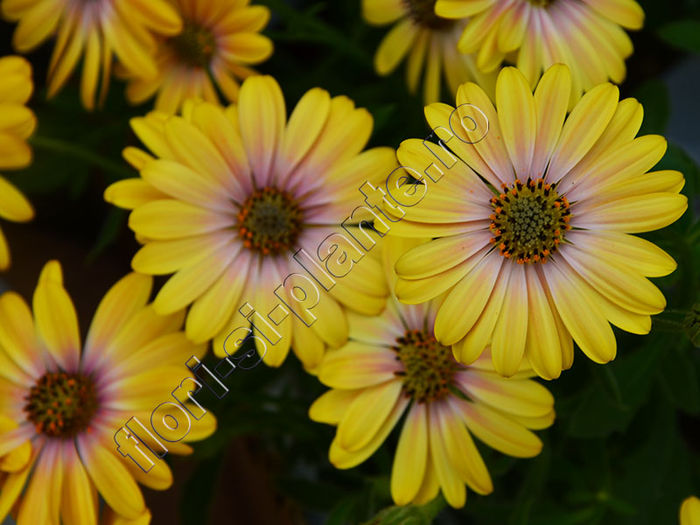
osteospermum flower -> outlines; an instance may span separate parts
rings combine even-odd
[[[127,72],[126,76],[131,79],[126,91],[129,101],[136,104],[145,101],[157,93],[155,106],[157,110],[173,113],[178,110],[187,98],[200,98],[217,104],[220,100],[215,84],[228,101],[237,101],[240,80],[256,73],[248,66],[262,62],[272,54],[273,48],[271,40],[258,33],[266,26],[270,16],[269,8],[262,6],[249,6],[249,0],[233,2],[226,0],[174,0],[176,6],[184,22],[184,29],[180,34],[159,40],[156,62],[159,74],[151,78],[140,75],[138,71]]]
[[[694,496],[690,496],[681,505],[679,517],[680,521],[680,525],[700,525],[700,499]]]
[[[25,59],[14,56],[0,57],[0,169],[16,169],[28,166],[32,159],[32,152],[26,140],[33,132],[36,126],[36,119],[32,111],[24,106],[33,92],[32,73],[31,66]],[[35,216],[32,206],[16,187],[0,175],[0,217],[15,222],[27,222]],[[9,249],[5,236],[0,229],[0,270],[8,269],[11,261]]]
[[[191,305],[186,322],[187,335],[199,343],[215,337],[214,351],[223,356],[225,339],[233,329],[247,323],[240,313],[241,306],[248,303],[264,318],[283,302],[295,306],[288,274],[305,274],[304,267],[291,258],[300,247],[316,261],[302,263],[317,274],[316,267],[330,275],[329,258],[340,259],[345,250],[327,247],[325,271],[321,262],[322,244],[329,235],[340,232],[350,235],[363,216],[351,211],[363,203],[358,189],[366,181],[384,180],[395,165],[395,153],[391,148],[377,148],[361,153],[372,131],[372,117],[345,96],[331,97],[324,89],[312,89],[303,96],[287,121],[284,99],[278,84],[272,77],[252,76],[243,83],[238,104],[224,109],[205,102],[187,104],[181,117],[155,113],[131,122],[135,132],[158,159],[136,149],[126,150],[126,155],[140,171],[141,178],[117,182],[106,190],[105,199],[119,206],[133,210],[128,223],[144,246],[131,261],[135,271],[156,275],[174,273],[158,294],[154,304],[157,311],[166,315]],[[344,261],[354,268],[325,292],[320,285],[295,294],[315,297],[318,289],[318,304],[310,314],[318,317],[309,330],[295,315],[275,310],[281,341],[267,351],[258,343],[266,363],[277,366],[284,361],[291,344],[307,368],[314,368],[327,345],[338,347],[347,339],[347,323],[342,305],[367,314],[380,312],[387,292],[378,263],[371,254],[356,253]],[[284,283],[288,290],[274,291]],[[343,221],[349,230],[338,228]],[[354,266],[351,260],[362,260]]]
[[[472,80],[492,94],[496,74],[482,73],[476,66],[475,56],[460,54],[457,49],[457,43],[464,28],[464,23],[437,16],[434,11],[435,0],[363,0],[363,15],[369,24],[381,26],[396,23],[382,41],[375,55],[375,68],[378,74],[387,75],[394,71],[407,55],[406,81],[410,92],[415,93],[420,82],[421,73],[425,67],[423,96],[426,104],[438,101],[441,97],[441,70],[453,95],[461,83]]]
[[[576,99],[582,91],[609,80],[621,84],[626,74],[624,60],[633,53],[632,42],[623,29],[641,29],[645,15],[636,0],[437,0],[435,8],[438,15],[451,19],[470,17],[458,45],[462,53],[477,53],[477,66],[484,71],[495,71],[505,59],[515,62],[533,88],[542,73],[553,64],[563,63],[571,67],[573,84],[572,99]]]
[[[398,424],[401,428],[391,475],[391,494],[397,505],[423,504],[434,498],[440,489],[449,504],[454,507],[464,506],[466,498],[465,483],[478,494],[488,494],[494,490],[487,467],[473,441],[472,435],[494,449],[515,457],[533,457],[541,451],[541,441],[530,429],[547,428],[554,421],[553,398],[547,389],[529,378],[531,371],[522,370],[516,378],[504,378],[495,373],[487,353],[467,367],[454,360],[451,349],[438,342],[432,329],[438,302],[410,305],[400,304],[392,294],[383,315],[372,317],[350,314],[350,340],[344,347],[327,353],[319,369],[319,380],[332,389],[315,401],[308,413],[313,420],[338,426],[329,454],[330,461],[338,468],[347,469],[362,463],[376,451]],[[387,246],[385,261],[400,252],[394,242]],[[405,413],[403,424],[398,423]]]
[[[53,523],[96,523],[99,493],[111,513],[120,519],[134,519],[149,516],[137,482],[161,491],[172,484],[172,475],[166,463],[161,461],[146,474],[133,462],[120,456],[114,442],[114,432],[132,416],[149,423],[152,411],[169,397],[171,389],[179,384],[183,377],[184,364],[192,355],[201,356],[206,347],[191,344],[180,330],[182,315],[158,316],[147,302],[151,292],[152,278],[132,273],[113,286],[100,303],[85,340],[82,345],[74,306],[63,285],[61,268],[57,262],[50,262],[44,267],[34,294],[32,311],[19,295],[9,291],[0,297],[0,476],[0,520],[13,508],[19,525],[41,525]],[[206,415],[192,426],[186,441],[199,440],[213,432],[215,420],[211,415]],[[191,449],[183,443],[168,443],[171,452],[186,453]]]
[[[445,104],[433,104],[425,110],[427,121],[455,154],[454,167],[441,179],[427,187],[425,197],[417,206],[405,208],[405,219],[392,228],[393,234],[432,237],[433,241],[408,252],[397,261],[399,300],[415,304],[447,292],[435,320],[435,335],[442,344],[454,345],[456,358],[468,364],[478,357],[489,342],[496,371],[507,376],[516,372],[524,355],[542,378],[555,378],[573,362],[572,338],[593,361],[604,364],[616,356],[616,341],[610,323],[630,333],[645,334],[650,330],[650,316],[665,309],[664,295],[646,278],[667,275],[677,267],[672,258],[650,242],[628,234],[655,230],[671,224],[686,211],[687,198],[679,193],[685,181],[678,171],[647,172],[663,157],[667,144],[662,136],[649,135],[635,138],[642,121],[642,107],[635,99],[618,100],[618,88],[606,82],[588,91],[567,117],[571,82],[568,67],[556,64],[545,73],[533,95],[523,74],[512,67],[499,73],[496,90],[496,109],[482,90],[474,84],[464,84],[457,94],[458,111]],[[399,161],[419,173],[438,161],[420,140],[404,141],[398,152]]]
[[[166,0],[3,0],[0,6],[3,15],[9,20],[19,22],[13,37],[13,44],[16,50],[22,53],[29,52],[52,36],[56,36],[56,43],[48,69],[48,98],[54,96],[63,86],[75,68],[80,57],[84,55],[80,92],[83,105],[88,109],[94,109],[96,90],[100,86],[99,102],[104,101],[109,86],[114,54],[125,68],[144,77],[156,77],[157,71],[154,55],[156,45],[153,34],[176,35],[182,28],[182,24],[175,10]]]

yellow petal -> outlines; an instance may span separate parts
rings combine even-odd
[[[232,225],[234,217],[213,212],[207,209],[179,201],[173,200],[160,200],[147,203],[137,208],[129,216],[129,227],[134,231],[139,234],[152,239],[163,240],[181,238],[215,231]]]
[[[427,405],[423,403],[419,404],[414,403],[408,413],[400,436],[394,459],[391,476],[391,491],[392,497],[397,505],[405,505],[411,502],[418,492],[422,484],[427,462],[428,450]]]
[[[347,389],[363,388],[380,384],[395,378],[394,372],[402,369],[400,363],[396,360],[393,351],[380,347],[354,342],[350,342],[343,347],[327,353],[321,365],[319,373],[319,380],[324,384],[334,388]]]
[[[466,490],[464,485],[453,465],[450,461],[450,457],[447,448],[445,437],[440,430],[440,422],[438,418],[437,410],[430,410],[429,416],[430,432],[429,438],[431,457],[440,487],[447,502],[454,508],[461,508],[466,503]]]
[[[534,94],[534,100],[536,108],[537,122],[537,128],[531,173],[533,177],[539,177],[544,173],[559,138],[567,111],[571,90],[571,75],[568,67],[562,64],[555,64],[546,71],[540,80]]]
[[[505,264],[509,264],[513,266],[510,273],[508,292],[505,296],[500,314],[495,326],[491,345],[493,363],[496,370],[499,374],[509,377],[518,372],[525,349],[528,327],[528,295],[525,266],[507,260]]]
[[[624,198],[610,202],[603,203],[591,208],[576,218],[576,225],[583,228],[594,230],[601,229],[631,233],[638,233],[656,230],[673,223],[684,214],[688,205],[687,196],[671,193],[652,193]]]
[[[384,38],[378,48],[374,60],[375,69],[379,75],[386,75],[392,72],[398,65],[411,47],[418,33],[411,18],[406,18],[395,25]]]
[[[314,421],[335,425],[339,423],[350,406],[358,394],[358,390],[349,390],[331,389],[315,400],[309,409],[309,417]]]
[[[96,494],[90,479],[78,455],[73,443],[67,443],[64,447],[64,454],[65,476],[61,506],[61,516],[66,523],[74,523],[78,525],[96,525],[98,509]]]
[[[530,169],[532,161],[537,130],[537,117],[534,99],[526,79],[522,73],[513,67],[507,67],[502,70],[498,77],[496,88],[496,96],[499,122],[503,140],[513,165],[516,176],[524,180],[530,175]]]

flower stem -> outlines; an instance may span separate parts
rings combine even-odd
[[[59,139],[34,135],[29,141],[31,145],[38,149],[52,152],[64,156],[73,158],[98,167],[111,175],[116,180],[132,177],[135,175],[127,167],[95,153],[77,144]]]

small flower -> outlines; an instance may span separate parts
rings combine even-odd
[[[89,110],[94,109],[96,92],[99,84],[99,103],[104,102],[110,82],[113,54],[126,69],[145,77],[156,77],[157,68],[153,57],[156,45],[153,34],[174,35],[181,31],[182,24],[175,10],[167,0],[1,0],[0,9],[7,20],[18,22],[13,38],[13,45],[18,52],[27,53],[52,36],[56,36],[56,42],[48,69],[48,98],[52,97],[58,93],[70,76],[84,52],[83,69],[80,90],[82,105]]]
[[[420,203],[405,210],[405,217],[392,232],[397,235],[430,236],[433,240],[408,252],[397,261],[397,295],[402,302],[419,303],[448,292],[435,319],[435,335],[442,344],[455,346],[457,359],[468,365],[490,344],[495,368],[500,374],[513,375],[525,357],[540,377],[553,379],[573,363],[572,338],[595,363],[606,363],[616,356],[616,340],[610,324],[639,335],[650,332],[651,316],[665,309],[665,296],[646,278],[668,275],[676,268],[674,260],[652,243],[629,234],[656,230],[675,222],[687,209],[687,198],[679,194],[685,179],[678,171],[647,172],[665,155],[666,139],[655,134],[635,138],[642,121],[642,107],[635,99],[618,100],[618,88],[609,83],[601,84],[587,92],[567,117],[571,80],[567,66],[555,65],[544,74],[533,96],[525,76],[515,68],[505,68],[498,76],[495,108],[481,88],[471,83],[459,87],[456,110],[446,104],[433,104],[425,110],[428,123],[455,154],[453,167],[442,179],[426,188],[426,196]],[[420,174],[436,160],[419,140],[408,140],[398,150],[399,162]],[[488,133],[470,128],[479,112],[488,119]]]
[[[441,100],[441,70],[453,95],[461,83],[472,80],[482,86],[487,92],[492,93],[495,82],[495,73],[483,73],[477,68],[473,55],[461,55],[457,50],[457,43],[464,26],[464,22],[458,22],[436,15],[434,11],[435,0],[363,0],[363,15],[369,24],[381,26],[397,22],[382,41],[375,56],[375,68],[378,74],[387,75],[394,71],[402,60],[408,55],[406,74],[407,83],[410,93],[416,93],[424,67],[425,75],[423,97],[426,104]]]
[[[160,461],[146,474],[134,463],[121,457],[114,444],[114,431],[133,416],[149,422],[151,412],[169,397],[171,388],[183,381],[184,364],[191,355],[204,355],[205,346],[191,344],[180,330],[183,315],[158,316],[147,302],[152,289],[152,278],[132,273],[113,286],[98,307],[83,346],[74,305],[64,287],[61,266],[56,262],[49,262],[43,269],[34,295],[33,312],[19,295],[9,291],[0,298],[0,520],[13,508],[17,509],[17,525],[40,525],[52,523],[96,523],[99,503],[96,494],[100,495],[111,512],[124,519],[134,519],[148,515],[137,481],[153,489],[164,490],[172,484],[172,473],[165,462]],[[214,431],[215,419],[206,414],[191,429],[185,441],[202,440]],[[169,443],[170,452],[188,453],[191,449],[183,443]]]
[[[264,317],[277,306],[297,304],[296,280],[288,275],[304,273],[304,268],[292,258],[301,247],[339,280],[326,292],[320,286],[304,291],[319,302],[313,311],[316,321],[290,314],[276,328],[282,340],[267,351],[256,341],[267,365],[281,366],[291,346],[308,369],[314,369],[327,345],[338,347],[348,339],[344,307],[370,314],[381,312],[387,292],[377,258],[353,247],[351,256],[339,245],[326,244],[330,235],[347,247],[354,245],[351,236],[358,237],[358,223],[366,217],[351,213],[364,202],[358,189],[365,181],[383,181],[395,166],[395,151],[387,147],[362,151],[370,136],[373,118],[345,96],[332,97],[325,91],[316,87],[305,94],[287,120],[284,98],[277,82],[269,76],[252,76],[243,83],[238,104],[223,108],[204,102],[186,104],[181,117],[157,113],[131,121],[135,132],[156,158],[140,150],[128,149],[125,154],[140,171],[141,179],[126,179],[107,188],[105,200],[131,210],[129,224],[144,245],[131,262],[137,272],[155,275],[174,274],[157,295],[154,305],[159,313],[170,314],[191,305],[186,322],[187,335],[198,343],[214,338],[214,351],[223,357],[225,338],[245,321],[238,310],[247,302]],[[347,270],[331,269],[336,261]]]
[[[25,105],[31,96],[33,89],[31,66],[25,59],[15,56],[0,57],[0,105],[0,169],[17,169],[27,167],[32,162],[32,152],[26,141],[36,127],[36,117]],[[15,222],[27,222],[35,216],[32,206],[16,187],[0,175],[0,217]],[[11,258],[6,238],[0,229],[0,270],[5,270],[10,266]]]
[[[679,518],[680,520],[680,525],[700,525],[700,499],[694,496],[690,496],[681,505]]]
[[[438,15],[450,19],[469,18],[458,45],[462,53],[477,53],[476,64],[484,72],[496,70],[504,60],[512,60],[526,77],[530,86],[534,87],[541,74],[553,64],[560,63],[568,65],[571,70],[573,86],[572,100],[576,100],[585,91],[598,84],[611,80],[620,84],[626,76],[625,59],[633,53],[632,41],[622,28],[636,30],[642,27],[645,13],[635,0],[437,0],[435,8]]]
[[[441,491],[451,506],[462,507],[466,500],[465,483],[478,494],[490,494],[494,489],[487,467],[473,441],[472,435],[496,450],[515,457],[534,457],[540,452],[543,443],[530,429],[544,429],[554,421],[553,398],[547,389],[529,378],[532,372],[524,369],[514,378],[504,378],[495,373],[487,352],[469,366],[463,366],[454,359],[452,350],[438,342],[432,328],[439,301],[416,305],[401,305],[392,294],[383,315],[370,317],[350,313],[350,340],[342,348],[328,352],[319,368],[319,381],[332,388],[316,400],[308,412],[312,420],[338,426],[329,454],[330,462],[339,469],[351,468],[367,460],[381,445],[398,424],[401,428],[391,475],[391,493],[396,505],[428,503]],[[387,262],[406,249],[393,240],[384,247]]]
[[[249,0],[234,2],[227,0],[175,0],[174,4],[184,22],[184,29],[180,34],[159,39],[156,60],[158,74],[151,78],[140,75],[138,71],[124,72],[129,81],[126,94],[130,102],[136,104],[143,102],[157,93],[155,109],[169,113],[175,113],[187,98],[199,98],[218,104],[220,99],[215,86],[219,88],[225,99],[231,102],[237,101],[239,90],[239,80],[256,73],[249,66],[263,62],[273,53],[272,41],[259,33],[267,24],[270,16],[269,8],[262,6],[249,6]]]

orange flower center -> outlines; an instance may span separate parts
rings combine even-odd
[[[24,408],[27,418],[35,424],[37,432],[42,433],[50,437],[69,438],[89,429],[89,425],[98,408],[98,401],[94,383],[91,377],[80,374],[46,373],[36,383],[25,398],[27,402]]]
[[[186,23],[182,32],[178,35],[168,39],[168,43],[182,62],[193,67],[207,67],[216,50],[216,39],[211,31],[198,25],[190,23]]]
[[[571,216],[569,203],[565,196],[559,196],[554,185],[548,184],[543,179],[529,180],[524,184],[518,180],[511,186],[504,185],[502,193],[489,201],[494,212],[490,216],[491,221],[490,228],[492,235],[491,243],[496,245],[504,257],[511,258],[520,264],[541,262],[545,263],[548,257],[557,250],[564,238],[564,232],[571,229],[570,222]]]
[[[451,349],[438,343],[433,334],[426,331],[413,330],[407,331],[405,335],[397,339],[397,345],[393,347],[405,369],[394,373],[402,379],[404,393],[419,403],[435,401],[443,398],[448,395],[454,373],[462,368],[454,359]]]
[[[442,30],[452,26],[455,21],[442,18],[436,15],[434,7],[437,0],[403,0],[405,6],[414,22],[419,25],[435,30]]]
[[[289,251],[294,248],[302,228],[303,215],[299,206],[290,194],[272,187],[266,187],[256,191],[245,200],[237,216],[237,226],[238,232],[246,247],[266,255],[271,254],[275,255]]]

